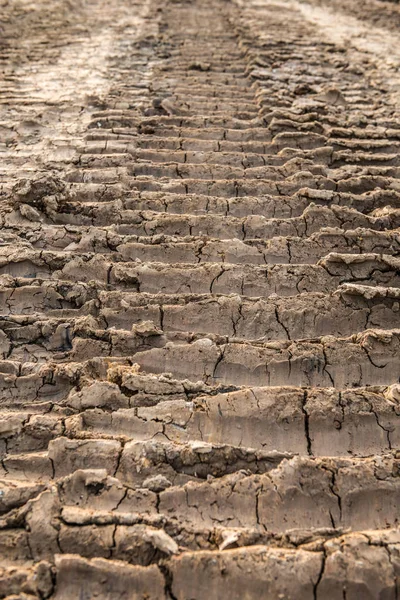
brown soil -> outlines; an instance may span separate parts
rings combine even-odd
[[[115,0],[112,5],[104,0],[0,0],[0,246],[0,598],[70,600],[397,600],[400,590],[400,361],[400,238],[399,3],[374,0]]]

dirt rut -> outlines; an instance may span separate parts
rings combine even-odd
[[[400,425],[400,182],[398,88],[398,3],[381,1],[271,0],[115,0],[112,10],[106,1],[0,1],[0,60],[3,76],[0,86],[0,309],[0,597],[15,600],[127,599],[176,600],[266,599],[309,600],[397,600],[400,589]]]

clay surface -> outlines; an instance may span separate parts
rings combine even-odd
[[[0,599],[31,600],[397,600],[400,596],[400,239],[399,2],[384,0],[119,0],[0,0],[0,551]]]

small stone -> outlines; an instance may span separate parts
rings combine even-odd
[[[144,537],[156,548],[165,554],[170,555],[178,553],[179,549],[178,545],[163,529],[157,530],[153,530],[149,528],[146,532]]]
[[[172,486],[172,483],[164,476],[160,474],[147,478],[143,483],[143,487],[152,491],[156,493],[163,491],[168,488]]]

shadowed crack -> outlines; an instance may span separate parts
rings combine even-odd
[[[320,571],[318,575],[317,581],[313,584],[313,600],[319,600],[318,595],[318,588],[322,580],[324,574],[326,562],[326,551],[324,547],[322,550],[322,559]]]
[[[304,418],[304,431],[307,443],[307,451],[309,456],[313,456],[312,447],[312,441],[310,436],[309,421],[309,415],[307,411],[306,407],[308,396],[307,391],[304,391],[303,399],[302,404],[302,410]]]

